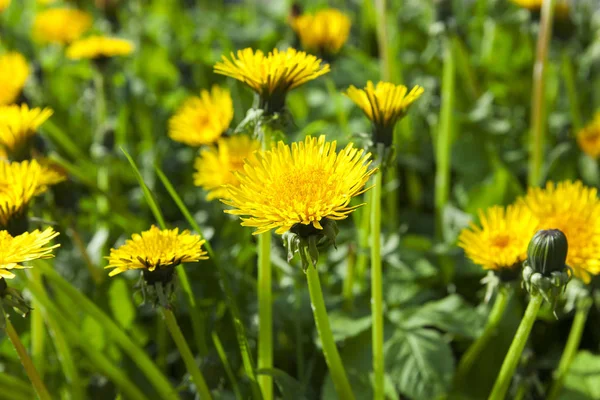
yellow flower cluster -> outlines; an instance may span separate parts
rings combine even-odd
[[[291,19],[291,25],[298,36],[304,49],[310,52],[314,52],[326,54],[333,54],[338,53],[349,37],[351,22],[349,17],[336,9],[325,9],[313,14],[303,14]]]
[[[52,8],[41,12],[36,15],[33,26],[33,35],[39,42],[46,43],[51,43],[68,44],[79,38],[84,33],[92,27],[92,18],[90,14],[79,10],[67,8]]]
[[[21,105],[16,105],[0,106],[0,146],[9,152],[13,152],[28,142],[29,139],[34,135],[41,124],[42,124],[52,115],[53,111],[48,108],[34,108],[30,109],[25,103]]]
[[[173,140],[184,143],[191,146],[197,146],[211,144],[218,140],[221,135],[227,130],[233,118],[233,104],[229,91],[220,87],[215,85],[210,92],[206,90],[201,91],[200,97],[193,97],[187,100],[184,104],[169,121],[169,135]]]
[[[25,58],[20,53],[11,52],[0,55],[0,105],[12,104],[18,97],[22,90],[29,75],[30,71],[29,66]]]
[[[56,232],[51,228],[42,231],[36,230],[32,232],[27,232],[14,237],[4,230],[0,231],[0,279],[11,279],[16,276],[10,270],[17,269],[29,268],[21,263],[32,261],[38,259],[47,259],[53,257],[52,250],[60,246],[59,244],[50,246],[46,246],[52,239],[60,234]]]
[[[102,36],[91,36],[77,40],[72,43],[67,49],[66,53],[68,58],[73,59],[93,59],[109,57],[129,55],[134,51],[134,45],[129,41],[117,38]]]

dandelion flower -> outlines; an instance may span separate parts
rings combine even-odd
[[[519,6],[527,9],[531,11],[538,12],[540,11],[544,0],[510,0],[515,4]],[[560,17],[566,17],[569,13],[569,5],[567,0],[555,0],[554,10],[556,15]]]
[[[157,269],[163,269],[176,266],[182,263],[194,262],[208,258],[201,246],[206,242],[197,235],[193,235],[187,230],[180,233],[178,229],[162,230],[153,225],[148,231],[132,235],[132,239],[117,249],[112,249],[108,258],[110,264],[104,268],[114,268],[108,275],[113,276],[132,269],[138,269],[147,270],[151,272]]]
[[[129,41],[117,38],[101,36],[90,36],[73,42],[67,49],[66,53],[68,58],[73,59],[95,59],[129,55],[134,51],[134,45]]]
[[[0,105],[3,105],[13,103],[17,98],[21,92],[30,73],[29,66],[25,58],[20,53],[14,52],[10,52],[0,55]]]
[[[467,256],[476,264],[480,265],[483,269],[499,271],[506,269],[512,270],[520,266],[527,257],[527,251],[528,245],[538,226],[538,221],[525,204],[517,204],[506,207],[494,206],[485,211],[479,210],[479,224],[471,223],[469,227],[464,229],[459,236],[459,246],[464,249]]]
[[[291,26],[299,37],[303,47],[308,51],[329,54],[337,54],[347,40],[350,32],[351,22],[349,17],[336,9],[325,9],[313,14],[304,14],[291,19]]]
[[[184,143],[191,146],[197,146],[214,143],[228,128],[233,118],[233,104],[229,91],[214,84],[210,92],[206,90],[201,91],[200,97],[193,97],[187,100],[184,104],[169,121],[169,135],[173,140]]]
[[[12,0],[0,0],[0,12],[4,11],[10,5],[11,1]]]
[[[593,158],[598,158],[600,155],[600,112],[598,112],[592,121],[577,133],[577,142],[582,151],[588,155]]]
[[[195,162],[194,184],[208,191],[207,200],[227,197],[228,191],[226,184],[235,187],[239,186],[239,181],[234,172],[243,171],[244,161],[248,158],[261,147],[260,142],[245,135],[236,135],[234,136],[221,138],[216,145],[202,150]]]
[[[10,163],[6,162],[0,162],[0,226],[7,226],[10,220],[23,213],[32,198],[47,191],[48,186],[52,185],[64,180],[64,177],[46,167],[42,167],[36,160],[31,161],[15,162]]]
[[[558,183],[548,182],[545,188],[530,188],[526,196],[520,200],[527,205],[540,222],[537,229],[559,229],[567,236],[568,245],[567,265],[573,268],[575,275],[588,283],[590,279],[590,274],[600,274],[600,202],[598,198],[596,189],[584,186],[581,182],[564,181]]]
[[[90,14],[79,10],[67,8],[54,8],[43,11],[36,15],[33,26],[33,35],[38,42],[47,43],[51,43],[68,44],[80,38],[82,34],[91,28],[92,24],[92,18]]]
[[[336,220],[345,219],[357,206],[350,206],[350,200],[366,190],[364,186],[375,170],[369,168],[371,154],[355,148],[350,144],[336,154],[336,142],[325,142],[325,135],[318,138],[307,137],[304,142],[294,143],[290,146],[280,142],[271,151],[257,152],[245,162],[244,171],[236,174],[240,182],[239,187],[228,185],[229,196],[221,201],[235,208],[224,212],[247,217],[242,219],[242,225],[256,228],[255,234],[266,232],[274,228],[278,234],[283,234],[295,225],[300,224],[321,230],[323,219]]]
[[[231,53],[231,61],[223,55],[223,61],[216,63],[214,69],[216,73],[232,77],[246,84],[258,94],[261,102],[260,107],[268,112],[278,111],[283,108],[287,92],[330,71],[329,64],[322,64],[322,60],[314,56],[290,48],[284,51],[274,50],[266,55],[260,50],[254,51],[250,47],[237,52],[237,56]]]
[[[48,246],[46,245],[59,234],[50,227],[43,231],[36,230],[32,232],[26,232],[20,235],[12,237],[6,230],[0,231],[0,278],[11,279],[15,277],[11,270],[16,269],[31,268],[22,264],[22,263],[40,259],[46,259],[54,257],[51,251],[60,246],[59,244]]]
[[[53,111],[48,108],[30,108],[25,104],[17,105],[0,106],[0,145],[12,153],[16,152],[25,145],[35,134],[40,125],[43,123],[52,115]]]
[[[361,108],[366,115],[373,123],[376,129],[376,142],[380,142],[386,144],[391,144],[392,138],[392,131],[395,123],[405,115],[410,105],[420,97],[424,91],[422,87],[417,85],[408,92],[408,87],[401,85],[396,85],[386,82],[380,82],[375,86],[370,80],[364,89],[359,89],[351,85],[345,94],[356,104]]]

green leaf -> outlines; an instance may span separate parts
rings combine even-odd
[[[282,397],[287,400],[305,400],[313,397],[308,395],[306,392],[306,386],[285,372],[281,370],[273,368],[274,369],[260,369],[256,371],[257,375],[267,375],[273,377],[274,380],[281,393]]]
[[[423,399],[433,399],[449,390],[454,370],[454,361],[451,348],[439,332],[428,329],[417,329],[413,330],[397,330],[393,337],[385,343],[386,369],[394,384],[399,388],[400,393],[405,395],[414,400]]]
[[[109,291],[109,304],[115,320],[125,329],[128,330],[131,328],[135,318],[136,313],[135,308],[132,302],[132,298],[128,287],[125,280],[121,279],[117,279],[112,281]]]
[[[329,319],[335,342],[336,341],[342,341],[346,339],[354,337],[369,329],[371,325],[371,316],[367,315],[362,317],[353,316],[340,310],[334,310],[329,313]]]
[[[564,390],[560,398],[561,400],[586,399],[600,400],[600,356],[591,353],[587,351],[580,351],[576,356],[569,370],[565,379]]]

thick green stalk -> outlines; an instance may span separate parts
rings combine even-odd
[[[112,338],[115,342],[136,364],[148,379],[162,398],[169,399],[179,399],[177,393],[165,376],[160,371],[154,363],[140,347],[131,340],[129,336],[119,328],[115,322],[100,309],[88,298],[76,289],[56,272],[46,261],[39,261],[36,266],[46,277],[51,282],[65,295],[72,299],[73,304],[77,304],[81,311],[98,321],[108,336]]]
[[[384,364],[383,339],[384,334],[383,329],[384,325],[383,316],[383,284],[382,271],[381,248],[381,202],[382,180],[382,171],[377,171],[374,176],[375,183],[371,191],[371,301],[372,329],[373,364],[374,378],[374,400],[384,400],[384,377],[385,373]]]
[[[545,74],[548,50],[551,36],[552,28],[554,0],[543,0],[541,11],[540,24],[537,45],[535,62],[533,68],[533,84],[531,110],[530,147],[530,151],[528,171],[528,186],[537,186],[541,184],[541,176],[543,164],[543,153],[545,142],[545,110],[546,106],[545,95]]]
[[[578,90],[573,65],[573,61],[567,49],[564,49],[562,55],[562,67],[563,77],[569,103],[571,116],[572,127],[574,132],[578,132],[583,126],[581,114],[581,111],[578,94]]]
[[[520,360],[520,358],[532,328],[536,320],[537,314],[543,302],[543,297],[539,294],[531,296],[529,303],[506,356],[502,365],[501,369],[488,400],[505,400],[512,378]]]
[[[455,64],[451,41],[450,39],[446,39],[445,44],[442,84],[441,107],[435,149],[437,167],[435,175],[435,199],[436,221],[436,231],[439,239],[442,235],[442,221],[444,209],[449,200],[450,186],[451,148],[453,121],[453,112],[455,93]]]
[[[35,366],[40,374],[41,379],[44,380],[44,373],[46,368],[45,363],[45,352],[47,332],[46,331],[43,318],[41,314],[33,311],[30,315],[31,343],[31,355]],[[28,275],[30,279],[39,280],[40,276],[39,272],[35,269],[32,269]],[[31,307],[35,310],[38,306],[36,301],[32,301]]]
[[[272,328],[272,295],[271,282],[272,276],[270,255],[271,247],[271,233],[267,232],[259,235],[258,240],[259,247],[258,256],[258,286],[259,324],[258,359],[258,369],[269,369],[273,368]],[[262,374],[258,376],[258,381],[262,391],[265,400],[271,400],[273,397],[273,381],[270,375]]]
[[[329,321],[321,287],[318,272],[315,266],[309,266],[306,273],[313,313],[318,333],[322,343],[323,352],[339,399],[350,400],[354,400],[355,398],[344,368],[341,358],[337,349]]]
[[[391,79],[391,67],[390,63],[391,59],[390,54],[387,27],[387,11],[386,0],[375,0],[375,4],[377,21],[377,36],[379,55],[381,76],[384,81]]]
[[[6,324],[5,329],[6,333],[14,347],[29,379],[36,393],[40,400],[51,400],[51,397],[40,376],[14,328],[8,316],[5,316],[5,322]]]
[[[587,297],[580,300],[577,306],[576,313],[571,328],[566,346],[562,355],[557,369],[554,375],[554,382],[547,397],[547,400],[556,400],[559,396],[567,373],[574,359],[579,346],[592,301],[591,297]]]
[[[161,309],[161,313],[167,327],[183,359],[187,369],[196,387],[197,392],[201,400],[211,400],[212,396],[209,390],[203,375],[197,364],[186,340],[181,331],[173,313],[170,309],[162,307]]]
[[[226,373],[231,383],[235,396],[237,400],[243,400],[243,398],[235,374],[229,361],[226,354],[222,344],[216,332],[213,329],[212,336],[213,343],[221,361],[224,367]]]
[[[495,335],[496,335],[498,326],[502,319],[503,314],[510,299],[510,294],[509,289],[501,288],[498,292],[492,309],[490,312],[486,325],[482,334],[474,341],[461,358],[456,371],[454,380],[455,386],[462,383],[467,374],[470,370],[473,364],[478,358],[481,352]]]

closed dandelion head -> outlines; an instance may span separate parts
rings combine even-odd
[[[67,57],[71,59],[101,59],[119,56],[125,56],[133,53],[134,49],[133,43],[127,40],[117,38],[102,36],[92,36],[80,39],[75,41],[67,48],[66,53]]]
[[[49,43],[68,44],[80,38],[82,34],[91,28],[92,24],[92,18],[90,14],[76,9],[64,8],[52,8],[41,12],[36,15],[33,26],[33,35],[36,40],[43,43]]]
[[[314,14],[304,14],[297,16],[291,18],[290,23],[299,38],[303,48],[308,51],[313,53],[325,55],[332,55],[338,53],[349,37],[351,22],[349,17],[337,9],[325,9],[319,11]]]
[[[577,142],[581,150],[592,158],[596,158],[600,157],[600,112],[598,112],[590,123],[580,130],[577,134]]]
[[[525,204],[516,204],[506,207],[494,206],[484,211],[479,211],[479,224],[472,223],[460,233],[458,241],[460,247],[464,249],[465,253],[475,264],[480,265],[483,269],[493,271],[502,278],[516,278],[520,270],[522,263],[526,260],[529,241],[537,229],[538,221]]]
[[[364,89],[359,89],[353,86],[349,87],[345,94],[357,105],[358,105],[375,126],[374,142],[390,146],[392,142],[394,125],[406,114],[409,106],[421,96],[424,90],[421,86],[415,86],[409,92],[407,87],[386,82],[378,82],[376,86],[369,80]]]
[[[29,66],[25,58],[20,53],[11,52],[0,55],[0,105],[12,104],[17,99],[21,92],[29,75],[30,71]]]
[[[596,189],[584,186],[581,182],[564,181],[559,183],[549,182],[545,188],[530,188],[526,196],[520,201],[528,206],[531,211],[539,220],[538,229],[546,229],[559,230],[565,235],[568,242],[568,251],[566,264],[573,269],[575,276],[579,277],[586,283],[590,281],[590,274],[595,275],[600,273],[600,202],[598,198]]]
[[[169,135],[173,140],[184,143],[191,146],[198,146],[211,144],[217,141],[228,128],[233,118],[233,104],[229,91],[214,85],[210,92],[206,90],[202,90],[199,97],[193,97],[187,100],[183,105],[169,121]]]
[[[194,184],[202,188],[208,192],[207,199],[209,200],[228,197],[228,191],[227,186],[239,187],[239,180],[235,173],[243,170],[245,160],[261,147],[260,142],[245,135],[236,135],[229,137],[223,137],[218,141],[216,146],[203,149],[200,154],[196,159],[195,164]]]
[[[283,51],[276,49],[266,55],[261,51],[247,48],[231,54],[231,60],[223,55],[223,61],[216,63],[214,69],[216,73],[234,78],[244,83],[258,94],[260,99],[260,108],[264,110],[269,114],[281,111],[285,104],[285,96],[291,90],[330,71],[329,64],[323,64],[319,58],[291,48]]]
[[[30,108],[25,104],[17,105],[0,106],[0,145],[11,155],[16,155],[22,152],[23,148],[28,147],[30,140],[35,134],[40,125],[42,124],[52,115],[53,111],[48,108]]]

